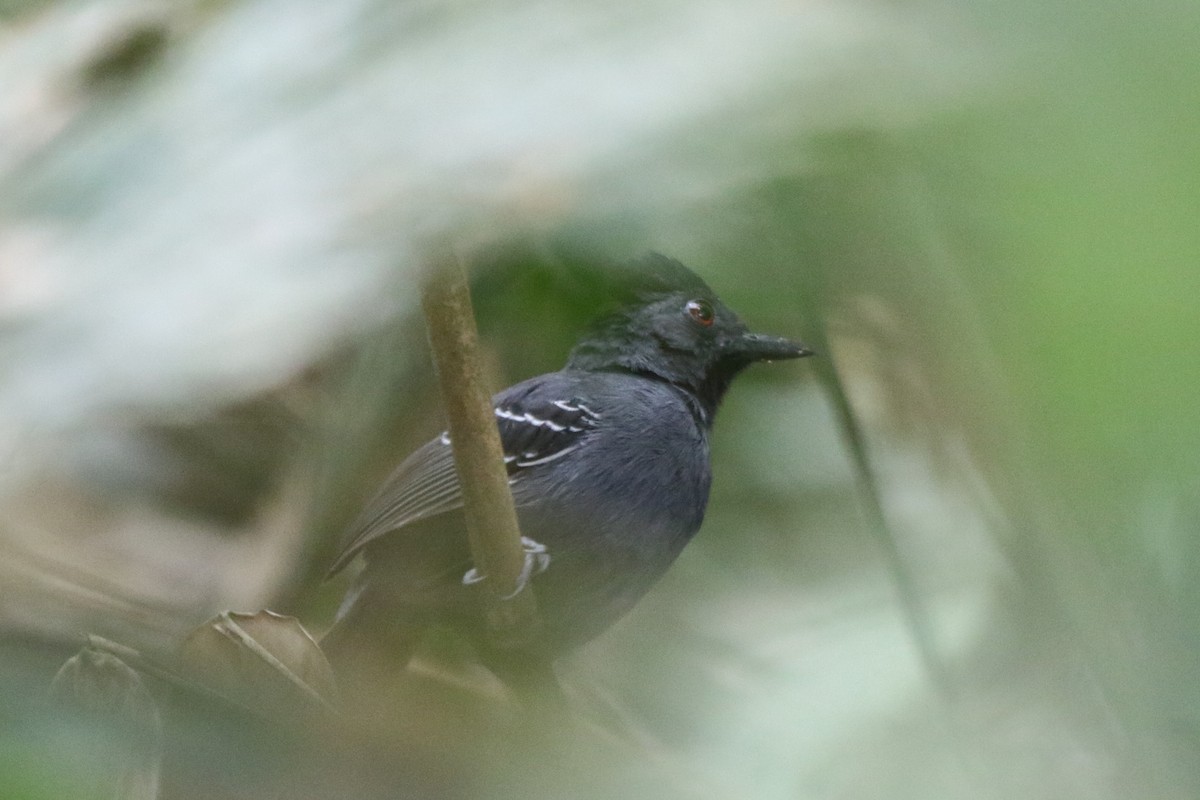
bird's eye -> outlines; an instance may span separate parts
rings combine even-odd
[[[712,306],[709,302],[702,300],[692,300],[687,303],[686,310],[690,317],[697,323],[703,326],[707,327],[713,324],[715,317],[714,311]]]

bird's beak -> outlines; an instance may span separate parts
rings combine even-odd
[[[725,349],[728,354],[747,363],[798,358],[814,355],[814,351],[802,343],[779,337],[761,334],[746,333],[727,344]]]

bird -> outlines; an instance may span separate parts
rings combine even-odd
[[[493,395],[492,404],[542,627],[538,644],[551,661],[596,637],[629,611],[661,577],[702,525],[711,486],[710,439],[715,415],[734,378],[752,363],[812,356],[812,350],[798,341],[752,332],[698,275],[674,258],[652,253],[612,269],[612,308],[581,335],[561,370],[527,379]],[[329,572],[332,577],[361,555],[363,561],[321,646],[339,674],[365,659],[382,661],[388,669],[403,669],[430,628],[454,628],[484,654],[497,655],[488,640],[477,583],[483,578],[472,564],[449,433],[441,433],[401,462],[351,525]]]

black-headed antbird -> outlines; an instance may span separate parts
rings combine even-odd
[[[617,271],[624,277],[616,310],[595,324],[571,351],[564,369],[525,380],[493,396],[493,404],[544,632],[543,645],[552,656],[590,640],[627,612],[657,581],[701,526],[711,485],[709,437],[716,411],[733,378],[754,362],[810,356],[804,344],[754,333],[694,273],[675,260],[654,253]],[[335,666],[369,652],[400,669],[429,626],[453,626],[488,650],[476,582],[462,516],[462,498],[448,436],[444,433],[410,455],[394,472],[351,527],[345,545],[330,571],[335,574],[361,553],[366,563],[345,598],[336,623],[322,643]]]

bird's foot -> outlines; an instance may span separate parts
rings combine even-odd
[[[509,594],[502,597],[503,600],[508,600],[520,593],[528,583],[531,578],[545,571],[551,562],[551,557],[546,546],[528,537],[522,536],[521,541],[524,557],[524,562],[522,570],[517,580],[516,588]],[[462,579],[463,585],[472,585],[482,581],[487,577],[476,568],[472,566],[464,575]]]

